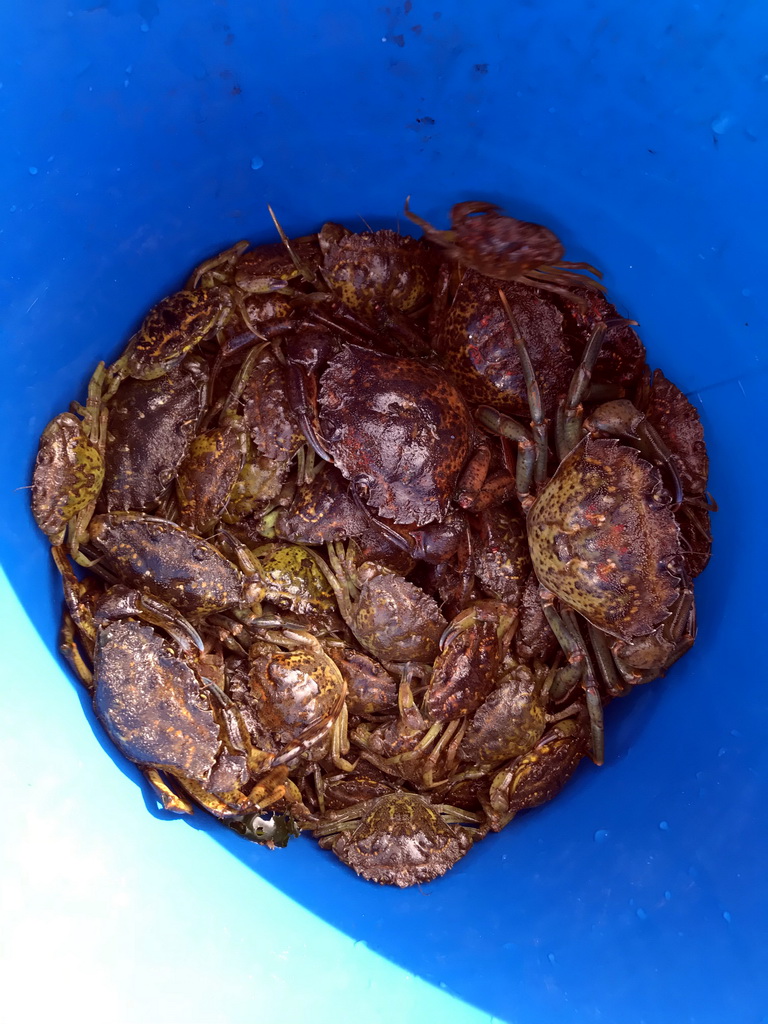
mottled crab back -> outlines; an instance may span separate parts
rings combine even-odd
[[[468,833],[445,822],[437,809],[418,795],[400,792],[379,797],[355,829],[340,836],[333,846],[334,853],[361,876],[370,881],[402,887],[428,882],[444,874],[465,854],[473,843]]]
[[[356,487],[358,494],[383,516],[398,523],[422,525],[440,519],[447,513],[459,474],[470,452],[473,439],[472,417],[459,391],[442,371],[412,359],[390,357],[351,345],[338,353],[322,377],[319,401],[321,429],[340,471]]]
[[[451,216],[456,248],[460,262],[498,280],[513,280],[526,271],[540,266],[558,263],[563,258],[564,249],[556,235],[546,227],[501,214],[498,207],[492,204],[472,201],[457,204],[452,208]]]
[[[679,528],[658,470],[640,457],[636,450],[612,440],[586,438],[567,456],[528,514],[528,527],[531,557],[538,580],[560,599],[606,633],[626,639],[650,634],[667,616],[680,588],[676,570],[679,557]]]

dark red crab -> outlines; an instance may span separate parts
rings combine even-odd
[[[477,201],[469,201],[453,205],[451,212],[451,230],[441,231],[411,212],[406,199],[405,212],[410,220],[422,227],[428,240],[444,248],[451,259],[499,281],[512,281],[562,294],[571,295],[570,289],[579,287],[603,290],[601,282],[573,271],[582,270],[599,277],[600,273],[591,264],[563,260],[564,248],[557,236],[546,227],[504,215],[495,204]]]
[[[500,301],[498,284],[472,269],[456,272],[446,265],[441,272],[438,293],[430,320],[430,343],[440,357],[443,366],[460,387],[470,402],[492,405],[512,415],[527,415],[528,405],[525,377],[509,320]],[[551,296],[518,283],[504,284],[504,293],[523,331],[531,360],[541,384],[542,399],[546,413],[550,416],[567,390],[575,365],[564,334],[562,312]]]
[[[332,354],[317,384],[317,367],[300,362],[295,348],[288,353],[299,408],[299,419],[303,432],[316,451],[340,470],[360,499],[378,511],[379,515],[396,523],[420,526],[444,518],[457,495],[466,506],[481,483],[472,461],[478,438],[469,408],[459,390],[442,370],[415,359],[384,354],[358,344],[345,343]]]

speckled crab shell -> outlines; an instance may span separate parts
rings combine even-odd
[[[679,578],[675,570],[679,555],[679,528],[657,469],[640,457],[636,450],[612,440],[586,438],[565,458],[529,513],[528,534],[532,561],[538,580],[560,599],[604,632],[627,640],[651,633],[666,617],[679,592]]]
[[[472,417],[462,395],[442,371],[410,358],[394,358],[355,346],[347,346],[336,355],[322,377],[319,400],[321,428],[339,470],[356,486],[358,493],[384,517],[399,523],[422,525],[442,518],[448,511],[458,477],[473,445]]]

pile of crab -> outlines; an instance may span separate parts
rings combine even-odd
[[[695,641],[693,578],[705,567],[710,549],[707,459],[699,417],[687,399],[659,370],[650,373],[634,325],[616,313],[591,265],[563,262],[563,248],[551,232],[474,201],[453,207],[451,230],[439,231],[406,210],[425,231],[421,240],[387,231],[353,233],[331,222],[311,236],[281,240],[252,248],[244,241],[197,267],[184,287],[152,308],[115,362],[94,371],[85,402],[56,417],[43,432],[32,483],[33,516],[49,539],[65,592],[62,650],[91,692],[96,714],[120,752],[139,765],[167,808],[184,814],[199,806],[250,839],[276,845],[305,830],[366,879],[405,886],[443,875],[479,839],[556,795],[585,756],[604,761],[604,705],[664,673]]]

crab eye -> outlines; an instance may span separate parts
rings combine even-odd
[[[366,474],[358,474],[350,481],[353,491],[363,502],[367,502],[370,496],[373,480]]]

